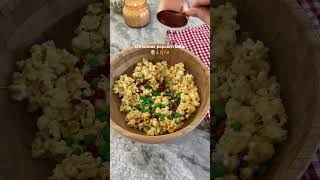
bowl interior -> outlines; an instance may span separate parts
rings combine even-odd
[[[144,58],[153,63],[163,61],[167,61],[169,65],[173,65],[182,62],[184,64],[186,71],[194,76],[194,80],[199,92],[200,98],[200,105],[197,110],[194,116],[188,120],[186,120],[184,125],[182,129],[177,132],[184,131],[185,127],[194,126],[194,127],[200,123],[203,118],[209,107],[210,98],[209,91],[209,73],[204,64],[198,59],[193,55],[182,49],[175,48],[167,49],[166,48],[161,50],[158,48],[159,52],[163,52],[162,55],[156,55],[151,52],[157,52],[157,49],[141,48],[134,48],[125,50],[116,55],[111,58],[111,72],[110,87],[112,88],[115,81],[118,80],[120,75],[126,74],[131,75],[137,63],[141,61]],[[121,100],[117,95],[110,91],[110,101],[111,119],[117,126],[121,127],[122,131],[129,131],[141,135],[146,136],[144,132],[134,129],[126,125],[125,119],[126,113],[120,112],[119,107],[120,109]],[[160,136],[156,136],[155,138]]]
[[[269,175],[261,179],[291,179],[296,179],[297,176],[304,171],[316,146],[319,141],[319,131],[315,128],[319,127],[319,122],[320,112],[318,108],[320,104],[319,91],[319,59],[320,55],[319,50],[319,43],[315,44],[310,42],[310,31],[311,27],[305,26],[304,22],[297,14],[295,7],[290,7],[286,1],[271,0],[267,1],[243,0],[230,0],[237,6],[238,14],[238,20],[241,32],[250,32],[252,38],[263,41],[270,50],[269,52],[270,58],[271,74],[276,76],[281,88],[281,97],[285,107],[288,117],[288,121],[287,128],[289,132],[287,141],[277,145],[275,157],[271,161],[272,166]],[[316,39],[318,37],[314,36],[312,38]],[[303,9],[300,13],[303,14]],[[295,0],[292,4],[296,3]]]

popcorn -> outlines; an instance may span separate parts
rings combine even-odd
[[[107,114],[106,99],[102,99],[102,95],[97,96],[97,93],[106,94],[107,89],[106,85],[108,80],[104,71],[95,78],[95,84],[91,79],[87,82],[87,74],[95,68],[104,68],[106,65],[106,54],[101,50],[94,48],[105,48],[107,35],[105,33],[106,25],[100,23],[106,23],[107,11],[107,6],[106,1],[99,3],[95,3],[88,5],[87,14],[82,20],[77,32],[79,36],[73,39],[72,43],[77,57],[66,50],[57,48],[54,42],[50,41],[40,44],[36,44],[31,47],[31,57],[17,62],[17,70],[12,77],[12,84],[8,87],[13,99],[20,101],[27,99],[29,103],[28,110],[42,112],[36,123],[38,130],[31,146],[32,158],[44,158],[54,160],[58,163],[50,179],[98,179],[105,180],[109,177],[108,173],[106,141]],[[93,144],[88,144],[84,145],[80,142],[84,141],[90,135],[95,138],[91,139]],[[94,61],[93,66],[91,61]]]
[[[147,135],[154,136],[168,133],[172,133],[180,129],[184,120],[189,119],[192,114],[196,111],[196,107],[200,106],[200,98],[198,93],[198,89],[195,85],[193,75],[185,73],[184,64],[182,63],[175,64],[174,66],[168,67],[168,65],[165,61],[154,64],[144,59],[140,62],[138,62],[131,77],[126,74],[122,75],[115,83],[112,91],[120,96],[121,102],[120,111],[127,112],[126,119],[127,125],[140,130],[144,130]]]
[[[102,170],[107,170],[106,163],[102,163],[100,159],[96,159],[89,153],[84,153],[79,156],[73,155],[70,157],[63,160],[61,164],[58,164],[52,175],[49,179],[51,180],[72,179],[76,179],[83,180],[92,178],[105,179],[107,171],[102,172],[104,171]]]
[[[275,77],[269,76],[270,68],[268,61],[268,50],[261,41],[254,41],[248,38],[241,43],[237,43],[236,31],[240,29],[236,22],[236,17],[237,13],[230,3],[227,3],[218,7],[212,11],[213,29],[213,52],[215,52],[215,57],[216,67],[211,75],[212,93],[212,99],[216,101],[226,102],[225,109],[226,119],[224,133],[217,143],[212,156],[215,163],[221,163],[230,171],[217,179],[251,179],[253,180],[259,166],[271,159],[275,152],[274,145],[287,139],[287,131],[283,126],[287,121],[287,116],[280,97],[280,87]],[[245,165],[240,166],[240,162],[246,162]],[[235,172],[239,173],[237,176]]]

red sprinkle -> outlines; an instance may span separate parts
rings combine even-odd
[[[96,99],[105,99],[106,97],[105,92],[106,91],[100,88],[99,87],[96,91],[95,95]]]
[[[97,153],[97,146],[95,144],[91,144],[87,146],[87,151],[91,152],[94,157],[96,157]]]
[[[89,71],[84,75],[84,80],[88,82],[89,83],[95,78],[101,77],[100,76],[101,74],[99,69],[93,69]]]
[[[143,94],[143,90],[137,90],[136,93],[141,94]]]
[[[222,127],[221,129],[217,129],[215,132],[216,135],[219,140],[223,135],[224,133],[224,129]]]
[[[80,61],[79,59],[75,65],[75,67],[79,69],[83,69],[83,68],[85,64],[83,61],[83,60],[80,59]]]
[[[109,69],[106,69],[106,67],[101,66],[99,67],[98,68],[99,73],[105,75],[103,76],[107,76],[109,73],[110,75],[110,73]]]
[[[96,101],[95,95],[93,95],[86,98],[93,104],[95,104],[95,99]]]
[[[110,72],[110,63],[108,59],[106,59],[105,62],[105,70],[107,70],[107,72]]]
[[[72,99],[70,102],[71,104],[76,105],[80,104],[81,102],[81,100],[79,99]]]
[[[139,85],[136,86],[140,87],[141,86],[145,86],[143,85],[147,84],[148,80],[144,80],[143,82],[137,84]]]

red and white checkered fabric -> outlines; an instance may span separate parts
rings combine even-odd
[[[319,180],[320,178],[320,149],[318,148],[316,152],[314,154],[312,158],[311,163],[304,174],[303,175],[301,179],[302,180]]]
[[[320,33],[320,0],[297,0],[297,2],[306,13],[307,15],[310,19],[312,23],[313,28],[319,33]],[[318,148],[313,156],[313,159],[312,159],[310,164],[305,173],[303,174],[302,179],[303,180],[320,180],[320,149]]]
[[[210,29],[209,25],[205,24],[202,25],[197,27],[183,29],[185,30],[175,31],[171,30],[167,31],[168,41],[169,39],[169,44],[174,45],[179,45],[183,46],[187,49],[192,52],[200,58],[210,71]],[[206,116],[206,120],[210,125],[210,109],[208,113]]]
[[[313,27],[320,31],[320,0],[297,0],[297,1],[299,4],[304,10],[309,18],[311,19]]]

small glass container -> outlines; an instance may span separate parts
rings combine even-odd
[[[146,0],[125,0],[125,5],[123,9],[123,15],[125,23],[130,27],[136,27],[134,28],[142,27],[146,25],[150,22],[150,10],[149,5],[148,5]]]

